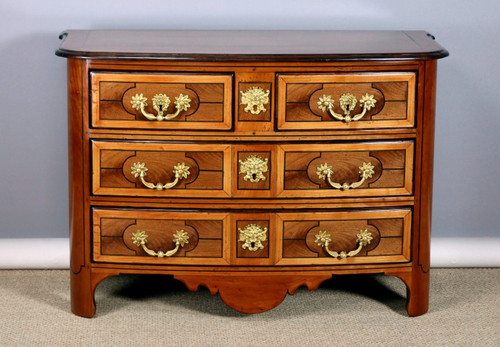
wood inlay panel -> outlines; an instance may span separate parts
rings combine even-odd
[[[96,141],[92,143],[93,153],[93,194],[148,196],[228,196],[231,186],[229,175],[231,166],[230,159],[230,146],[224,145],[163,144],[147,143],[101,142]],[[182,162],[189,167],[189,174],[186,178],[179,180],[175,186],[169,189],[160,191],[147,188],[142,182],[140,178],[133,175],[130,168],[136,163],[144,163],[147,168],[145,182],[166,184],[175,180],[174,167]]]
[[[297,197],[303,196],[322,197],[396,195],[410,195],[413,190],[413,142],[374,143],[331,144],[283,145],[278,146],[277,154],[279,166],[278,171],[278,196]],[[330,179],[336,183],[353,183],[361,180],[359,168],[364,163],[371,163],[374,167],[372,177],[366,179],[362,185],[356,188],[345,190],[333,188],[324,178],[320,178],[318,174],[318,167],[325,164],[331,167],[332,173]]]
[[[271,174],[271,152],[260,152],[238,151],[237,156],[238,163],[238,167],[237,190],[269,190],[271,184],[270,180]],[[251,182],[252,177],[254,180],[258,179],[257,174],[259,173],[251,173],[248,177],[246,172],[242,172],[243,164],[252,157],[256,157],[260,160],[267,163],[267,170],[264,172],[262,171],[263,178],[256,182]]]
[[[276,196],[276,169],[277,165],[275,152],[276,154],[277,146],[268,144],[264,145],[249,145],[237,144],[232,146],[233,154],[233,196],[240,198],[262,198],[266,197],[271,198]],[[255,165],[248,165],[252,163]]]
[[[391,210],[389,211],[363,211],[302,213],[298,215],[287,213],[279,213],[278,218],[278,232],[281,237],[279,258],[278,265],[321,264],[328,264],[339,263],[343,264],[368,262],[373,263],[399,261],[410,261],[411,210]],[[315,242],[317,234],[321,231],[325,231],[330,235],[331,241],[328,249],[335,252],[357,250],[356,234],[361,230],[367,230],[371,235],[373,239],[370,244],[364,246],[356,256],[343,259],[331,257],[324,249]]]
[[[96,261],[102,262],[111,261],[121,263],[155,263],[190,264],[206,263],[217,264],[225,264],[228,253],[226,240],[228,232],[227,214],[221,213],[210,214],[204,213],[149,211],[112,210],[94,209],[94,257]],[[146,247],[155,251],[167,251],[174,248],[173,235],[177,230],[182,230],[187,233],[189,237],[188,242],[170,257],[159,258],[148,255],[144,250],[133,243],[131,236],[139,230],[144,232],[148,235]]]
[[[278,74],[278,130],[306,130],[345,129],[402,128],[415,127],[415,107],[414,100],[416,84],[416,76],[414,72],[406,72],[402,73],[350,74]],[[344,115],[344,111],[340,107],[340,99],[342,94],[353,94],[357,100],[355,108],[351,110],[351,117],[362,112],[360,100],[364,95],[372,95],[376,101],[375,105],[360,119],[349,123],[335,119],[331,114],[319,108],[318,101],[324,96],[329,96],[334,100],[333,111],[338,114]]]
[[[125,74],[101,73],[91,73],[93,102],[92,107],[92,125],[95,127],[157,129],[201,129],[226,130],[231,127],[231,95],[232,79],[231,75],[215,74],[200,75],[192,74],[139,74],[135,73]],[[131,103],[132,97],[140,93],[147,98],[145,111],[154,115],[158,114],[153,108],[152,98],[158,94],[163,94],[169,97],[170,104],[165,114],[175,113],[175,98],[181,94],[190,98],[190,107],[173,119],[160,121],[148,120],[141,111],[133,108]]]
[[[276,254],[276,245],[275,241],[276,233],[276,214],[269,210],[269,213],[265,212],[259,213],[244,213],[236,212],[231,214],[232,221],[230,230],[232,254],[231,259],[231,264],[246,266],[274,265]],[[258,248],[252,252],[249,248],[243,249],[244,241],[239,241],[242,237],[240,230],[244,230],[252,224],[257,226],[256,230],[262,231],[266,228],[265,236],[265,240],[260,242],[264,248]],[[242,238],[246,240],[247,237]]]

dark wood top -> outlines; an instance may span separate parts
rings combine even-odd
[[[449,54],[445,49],[435,42],[432,36],[424,31],[157,31],[69,30],[62,33],[60,37],[63,41],[55,55],[70,58],[88,59],[149,60],[206,61],[297,61],[325,62],[361,60],[404,60],[437,59],[445,57]]]

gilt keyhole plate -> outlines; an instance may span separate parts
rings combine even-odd
[[[263,242],[267,240],[267,227],[262,228],[260,225],[254,224],[248,224],[244,229],[238,228],[239,234],[239,242],[243,242],[242,249],[247,249],[250,251],[256,251],[264,248]]]
[[[270,91],[268,90],[264,91],[261,87],[250,87],[246,92],[240,91],[241,95],[241,104],[246,106],[244,109],[245,112],[249,112],[254,115],[258,114],[262,112],[266,112],[268,110],[263,106],[269,104],[269,97]]]
[[[240,167],[239,174],[246,174],[243,178],[245,181],[249,181],[253,183],[266,180],[264,173],[268,172],[268,159],[263,159],[261,156],[252,155],[248,157],[243,161],[239,159]]]

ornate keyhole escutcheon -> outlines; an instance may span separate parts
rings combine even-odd
[[[241,105],[247,105],[244,109],[245,112],[249,112],[253,114],[258,114],[262,112],[266,112],[268,110],[263,106],[269,104],[269,96],[270,92],[269,90],[265,91],[260,87],[250,87],[246,92],[240,91],[241,95]]]
[[[153,109],[155,109],[158,113],[159,114],[163,114],[164,110],[168,109],[169,106],[171,102],[169,97],[167,95],[163,94],[158,94],[153,97],[152,102],[153,100]]]
[[[249,181],[253,183],[266,180],[264,173],[268,172],[268,159],[263,159],[261,156],[252,155],[248,157],[243,161],[239,160],[240,167],[239,174],[245,174],[244,179],[245,181]]]
[[[263,242],[267,240],[267,227],[262,228],[260,225],[254,224],[248,224],[244,229],[238,228],[239,234],[239,238],[238,242],[243,242],[242,249],[247,249],[250,251],[256,251],[264,248]]]
[[[339,100],[341,109],[344,111],[345,117],[349,117],[350,119],[350,112],[356,107],[357,101],[357,100],[354,94],[348,93],[342,95]]]

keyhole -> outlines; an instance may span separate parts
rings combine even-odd
[[[159,104],[159,111],[162,111],[163,107],[163,104]]]
[[[257,175],[254,173],[252,175],[252,179],[255,180]]]
[[[346,106],[346,110],[349,111],[350,106],[348,103]]]
[[[255,248],[255,242],[251,242],[251,248]]]

